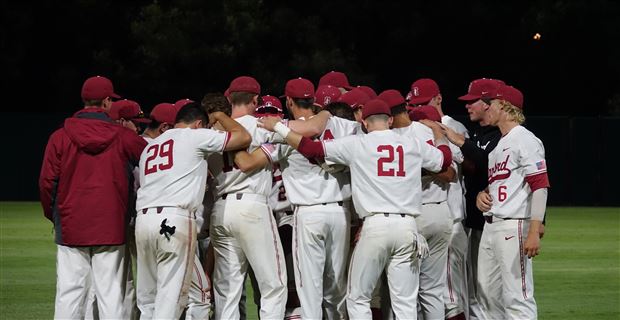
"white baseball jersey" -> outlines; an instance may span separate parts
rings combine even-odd
[[[288,199],[284,185],[282,180],[282,173],[278,163],[273,163],[272,180],[272,188],[271,193],[269,197],[269,205],[273,211],[278,212],[283,211],[292,210],[290,201]],[[277,149],[273,148],[268,145],[263,146],[263,150],[273,150],[277,153]]]
[[[217,131],[209,129],[199,129],[179,128],[168,130],[157,138],[152,140],[145,148],[141,156],[139,164],[140,172],[140,187],[138,191],[136,207],[138,211],[144,208],[157,207],[179,207],[193,212],[201,205],[205,192],[208,168],[204,157],[212,153],[222,153],[230,137],[230,133]]]
[[[279,161],[283,179],[287,195],[291,203],[295,205],[310,205],[343,201],[351,198],[351,194],[350,175],[346,172],[336,172],[328,173],[313,160],[313,163],[291,147],[286,145],[281,145],[278,155],[272,154],[272,162]],[[331,117],[328,122],[324,131],[320,137],[321,140],[326,141],[356,134],[360,126],[352,121],[336,117]]]
[[[265,167],[249,173],[243,173],[234,163],[234,158],[235,152],[225,152],[222,156],[215,155],[208,158],[209,166],[211,172],[215,178],[215,192],[216,197],[220,197],[225,194],[232,193],[245,193],[258,194],[268,196],[271,190],[271,167]],[[244,115],[244,116],[234,119],[244,127],[252,137],[252,142],[246,151],[251,152],[265,143],[278,142],[282,142],[282,138],[277,134],[266,130],[257,126],[257,118],[250,115]]]
[[[350,169],[353,186],[353,199],[355,208],[361,218],[376,213],[402,213],[416,216],[420,214],[421,196],[421,168],[434,172],[441,171],[443,156],[441,151],[417,139],[388,130],[372,131],[365,135],[348,136],[340,139],[324,141],[325,158],[336,163],[348,165]]]
[[[422,203],[435,203],[447,200],[447,192],[449,187],[449,183],[446,183],[438,179],[432,175],[427,174],[422,176]],[[393,129],[396,133],[417,139],[421,142],[424,142],[431,146],[434,146],[433,135],[432,129],[418,122],[412,122],[410,126],[402,128]],[[462,162],[462,153],[458,149],[456,157]],[[457,148],[450,147],[451,151],[455,152]]]
[[[465,138],[469,138],[469,134],[468,131],[464,125],[460,122],[447,115],[444,115],[441,119],[441,123],[445,125],[450,128],[456,132],[465,136]]]
[[[504,218],[530,218],[531,192],[530,185],[524,181],[526,177],[543,173],[547,170],[543,143],[533,133],[521,126],[516,126],[501,138],[496,148],[489,154],[488,171],[489,192],[493,200],[491,210],[484,214]]]
[[[453,155],[453,165],[452,165],[456,172],[457,180],[453,182],[451,182],[448,191],[448,204],[452,218],[456,222],[462,221],[465,217],[465,200],[464,196],[465,192],[465,188],[463,172],[461,167],[464,157],[460,149],[454,144],[450,143],[450,148]],[[464,125],[461,123],[448,116],[444,115],[441,119],[442,123],[456,132],[463,135],[467,138],[469,138],[468,132]]]

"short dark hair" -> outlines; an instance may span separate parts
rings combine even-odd
[[[98,100],[100,99],[94,100],[90,100],[91,99],[87,100],[83,100],[84,106],[95,106],[102,107],[103,105],[103,100],[105,99]]]
[[[399,115],[397,114],[403,113],[407,113],[406,103],[403,103],[396,106],[390,108],[390,109],[392,116]]]
[[[313,107],[315,100],[314,98],[292,98],[293,102],[298,106],[305,109],[309,109]]]
[[[327,104],[323,109],[328,111],[334,116],[345,119],[353,121],[355,121],[355,118],[353,110],[349,105],[343,102],[334,102]]]
[[[197,120],[201,120],[206,125],[208,122],[208,116],[204,109],[201,106],[194,102],[185,105],[178,111],[176,116],[175,123],[184,123],[188,124],[193,122]]]
[[[205,95],[201,101],[201,105],[207,114],[213,113],[214,112],[219,111],[223,112],[229,116],[231,115],[231,106],[229,102],[226,98],[222,93],[217,92],[215,93],[209,93],[205,94]]]
[[[255,96],[258,94],[246,92],[231,92],[229,96],[230,100],[230,103],[234,105],[241,104],[246,104],[250,103]]]
[[[151,122],[149,123],[148,124],[147,128],[153,130],[158,129],[162,122],[157,121],[151,118]]]
[[[382,121],[388,121],[388,120],[390,116],[386,114],[374,114],[376,115],[371,115],[366,118],[365,121],[369,122]]]

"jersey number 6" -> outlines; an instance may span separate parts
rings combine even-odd
[[[159,170],[165,170],[170,169],[173,165],[173,148],[174,140],[168,140],[160,145],[156,144],[149,147],[147,151],[148,157],[145,162],[145,175],[147,175],[158,171]],[[165,162],[157,164],[149,165],[150,162],[158,157],[161,158],[165,158]]]
[[[386,163],[390,163],[394,162],[394,146],[390,145],[379,145],[377,148],[377,152],[382,153],[386,150],[388,154],[386,157],[382,157],[378,159],[377,164],[378,176],[396,176],[403,177],[405,176],[404,163],[404,153],[402,145],[398,145],[396,148],[396,152],[398,153],[398,171],[395,172],[394,168],[392,168],[385,170],[384,166]]]

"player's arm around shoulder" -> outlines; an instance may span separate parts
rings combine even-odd
[[[435,147],[429,145],[425,143],[418,143],[421,149],[421,153],[423,157],[423,168],[433,172],[444,172],[450,168],[452,163],[452,153],[449,147],[449,141],[445,136],[442,128],[437,122],[430,120],[420,120],[421,123],[431,128],[433,132],[433,139],[435,143]],[[439,164],[439,170],[437,170],[437,164]],[[437,156],[441,153],[441,157]],[[449,179],[452,180],[453,176]],[[455,175],[455,172],[451,173]]]
[[[332,117],[330,112],[323,110],[313,117],[304,121],[297,120],[293,120],[288,122],[288,127],[294,131],[305,137],[314,137],[322,134],[326,127],[328,120]]]
[[[265,152],[262,145],[261,147],[257,148],[251,152],[248,152],[244,150],[241,150],[235,153],[234,161],[241,172],[247,173],[264,168],[270,165],[271,162],[269,157],[266,154],[266,150]]]
[[[224,151],[238,150],[247,148],[252,141],[252,137],[242,125],[228,116],[224,113],[219,111],[209,114],[210,123],[212,124],[218,122],[230,135],[224,147]]]

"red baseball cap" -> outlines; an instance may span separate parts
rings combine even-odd
[[[177,110],[174,104],[168,103],[161,103],[156,105],[153,109],[150,114],[151,119],[161,123],[166,123],[171,125],[175,125]]]
[[[181,108],[187,104],[195,102],[193,100],[185,98],[186,99],[181,99],[175,102],[174,105],[177,111],[178,112]]]
[[[260,85],[257,80],[252,77],[248,76],[241,76],[232,80],[229,86],[229,88],[225,91],[229,94],[235,92],[247,92],[256,94],[260,96],[261,89]],[[226,97],[227,96],[225,92]]]
[[[382,100],[391,108],[405,103],[405,99],[399,91],[392,89],[388,89],[379,94],[378,99]]]
[[[523,95],[520,90],[512,86],[508,85],[502,85],[499,90],[499,94],[501,98],[509,102],[513,105],[521,109],[523,109],[523,105],[524,99]]]
[[[319,81],[319,86],[326,85],[330,85],[339,88],[344,88],[350,91],[353,87],[349,84],[349,81],[347,77],[344,73],[336,71],[330,71],[321,77]]]
[[[434,80],[427,78],[416,80],[416,81],[412,83],[410,92],[411,94],[409,101],[410,104],[419,104],[428,103],[431,99],[441,93],[437,84]]]
[[[362,119],[365,119],[370,116],[380,114],[385,114],[391,116],[391,113],[390,108],[383,100],[379,99],[372,99],[367,102],[364,106],[364,107],[362,111]]]
[[[378,95],[377,94],[375,91],[375,90],[368,86],[359,86],[355,87],[358,88],[364,92],[370,99],[376,99]]]
[[[122,98],[114,92],[113,84],[108,78],[101,76],[95,76],[89,78],[84,82],[82,87],[81,94],[82,99],[87,100],[102,100],[109,97],[116,98]]]
[[[313,84],[308,80],[300,77],[296,79],[292,79],[287,82],[285,88],[285,96],[293,98],[301,98],[305,99],[310,98],[315,98],[315,88]]]
[[[262,102],[256,109],[255,114],[256,117],[262,117],[270,115],[273,116],[282,116],[283,112],[282,105],[280,101],[276,96],[266,95],[261,98]]]
[[[130,120],[137,123],[149,123],[152,121],[150,119],[146,118],[138,103],[134,101],[125,99],[113,102],[111,108],[110,113],[110,117],[114,120],[119,120],[121,119]]]
[[[494,79],[483,78],[472,81],[469,86],[467,94],[460,97],[457,99],[464,101],[475,101],[483,98],[487,98],[491,99],[497,97],[500,86],[505,84],[503,81]]]
[[[331,85],[324,85],[318,87],[315,94],[315,103],[323,107],[332,102],[336,102],[342,95],[341,91],[338,88]]]
[[[441,117],[439,113],[434,106],[427,105],[423,105],[425,106],[414,107],[409,113],[410,120],[417,121],[424,119],[428,119],[434,121],[441,122]]]
[[[338,100],[338,102],[343,102],[347,104],[354,109],[359,108],[365,105],[370,99],[360,88],[355,88],[343,94]]]

